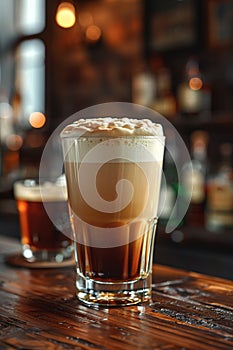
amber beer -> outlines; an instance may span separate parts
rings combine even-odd
[[[151,274],[155,232],[157,223],[157,215],[164,145],[164,138],[158,125],[146,120],[141,121],[124,118],[120,119],[109,117],[78,121],[64,129],[61,135],[62,139],[70,216],[75,239],[77,274],[76,284],[78,298],[88,304],[107,305],[127,305],[149,300],[151,295]]]
[[[31,179],[26,180],[18,181],[14,184],[14,192],[18,208],[21,232],[21,239],[24,257],[31,262],[40,260],[45,261],[58,261],[60,262],[71,256],[71,242],[70,238],[63,234],[49,217],[48,212],[53,212],[55,211],[62,216],[66,213],[67,209],[66,190],[61,185],[57,185],[47,181],[45,184],[39,184],[38,181]],[[41,190],[42,186],[44,189],[43,196]]]

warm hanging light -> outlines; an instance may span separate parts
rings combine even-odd
[[[75,9],[74,5],[70,2],[63,2],[58,6],[56,14],[56,21],[58,25],[64,28],[68,28],[72,27],[75,23],[76,19]]]

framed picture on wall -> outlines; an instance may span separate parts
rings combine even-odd
[[[207,41],[209,48],[216,48],[233,47],[233,0],[207,0],[207,6],[206,8],[207,12],[207,22],[208,26],[207,35]]]
[[[145,18],[147,18],[147,22],[145,23],[147,40],[148,40],[147,47],[150,51],[164,52],[174,50],[182,50],[186,48],[191,48],[200,44],[200,33],[202,21],[201,19],[202,13],[199,0],[182,0],[184,1],[170,0],[157,1],[151,0],[145,0],[146,7]]]

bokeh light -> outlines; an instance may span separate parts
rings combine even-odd
[[[194,77],[190,79],[189,82],[189,87],[193,90],[199,90],[201,89],[203,85],[203,80],[202,82],[201,78],[197,77]]]
[[[94,25],[90,25],[86,30],[86,38],[91,41],[96,41],[100,38],[101,34],[101,30],[98,26]]]
[[[58,25],[64,28],[68,28],[72,27],[75,23],[76,21],[75,8],[73,4],[69,2],[62,2],[58,7],[56,15],[56,21]]]
[[[6,145],[9,150],[13,151],[17,151],[22,147],[23,141],[22,137],[20,135],[14,134],[10,134],[12,135],[8,135],[6,139]]]
[[[32,127],[36,128],[40,128],[44,126],[46,122],[46,118],[44,114],[40,112],[35,112],[31,113],[31,114],[29,118],[29,122]]]

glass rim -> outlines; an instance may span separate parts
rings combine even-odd
[[[62,135],[61,138],[64,139],[75,139],[75,140],[91,138],[96,139],[110,139],[108,140],[115,139],[156,139],[165,140],[167,136],[163,135],[110,135],[112,136],[104,135],[92,135],[90,134],[86,135],[82,134],[84,135]]]
[[[13,186],[22,185],[25,187],[30,188],[30,187],[39,186],[43,185],[48,182],[54,185],[58,179],[57,177],[52,177],[46,176],[48,177],[34,176],[36,177],[31,176],[33,177],[27,177],[15,180],[13,183]]]

